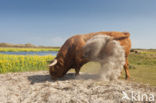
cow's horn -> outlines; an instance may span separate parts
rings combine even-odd
[[[57,63],[57,59],[52,60],[54,61],[48,66],[52,66],[56,64]]]

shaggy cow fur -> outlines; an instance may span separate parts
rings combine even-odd
[[[50,65],[49,70],[50,74],[54,79],[57,78],[64,76],[71,68],[75,68],[76,74],[77,76],[79,73],[80,69],[83,65],[89,61],[89,60],[84,58],[83,55],[83,48],[86,44],[86,42],[94,36],[97,35],[107,35],[111,37],[115,40],[119,41],[121,46],[124,48],[125,54],[125,63],[124,68],[126,73],[126,79],[129,78],[128,65],[128,57],[130,50],[131,46],[131,42],[129,37],[130,35],[129,33],[125,32],[96,32],[92,33],[79,35],[76,35],[72,37],[67,40],[66,41],[60,49],[54,61],[55,62],[54,65],[52,60],[51,64],[52,62],[52,65]]]

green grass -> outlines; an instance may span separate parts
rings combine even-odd
[[[33,52],[46,51],[59,51],[59,49],[57,48],[0,48],[0,52]]]
[[[147,50],[148,53],[141,53],[137,54],[131,53],[129,57],[129,62],[131,66],[132,64],[132,66],[136,68],[134,69],[135,68],[130,69],[131,80],[134,81],[146,84],[150,84],[151,85],[156,86],[156,51],[155,53],[151,52],[153,53],[149,53]]]
[[[130,69],[131,79],[130,80],[138,82],[145,84],[149,84],[153,86],[156,86],[156,66],[141,65],[137,66],[136,65],[136,69]]]
[[[129,61],[131,65],[148,65],[149,67],[152,66],[156,65],[156,53],[154,54],[144,54],[140,53],[140,54],[131,53],[129,57]]]

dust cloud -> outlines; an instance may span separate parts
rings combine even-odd
[[[125,63],[125,53],[123,48],[118,41],[114,40],[113,39],[112,37],[105,35],[97,35],[87,41],[87,42],[83,49],[84,49],[84,57],[89,59],[91,61],[99,62],[101,64],[101,68],[98,74],[96,74],[100,76],[99,77],[98,79],[101,79],[106,81],[117,80],[120,75],[122,70]]]

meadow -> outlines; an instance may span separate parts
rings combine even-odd
[[[135,81],[145,84],[143,83],[148,84],[155,86],[156,86],[156,52],[143,52],[138,54],[132,53],[131,53],[129,57],[130,67],[131,80],[134,81]]]
[[[144,84],[148,84],[154,86],[156,86],[156,52],[146,51],[147,52],[143,51],[145,52],[136,53],[132,53],[130,54],[128,60],[129,58],[129,67],[130,77],[131,75],[130,80],[131,81],[138,82]],[[98,71],[100,67],[99,63],[91,62],[83,66],[81,71],[85,72],[94,73]],[[124,69],[120,78],[124,80],[125,74]],[[95,69],[96,68],[98,69]]]
[[[48,71],[48,62],[46,61],[51,61],[56,56],[48,55],[44,56],[34,55],[14,55],[0,54],[0,73],[16,72],[35,71],[44,70]],[[156,86],[156,52],[151,51],[153,52],[147,51],[148,52],[143,51],[145,52],[135,53],[134,52],[129,55],[129,69],[131,77],[130,80],[133,81],[145,84],[149,84],[155,86]],[[97,63],[93,62],[89,62],[82,67],[81,72],[94,73],[99,71],[100,65]],[[121,76],[121,79],[124,79],[124,70]],[[17,50],[21,51],[20,49]]]

